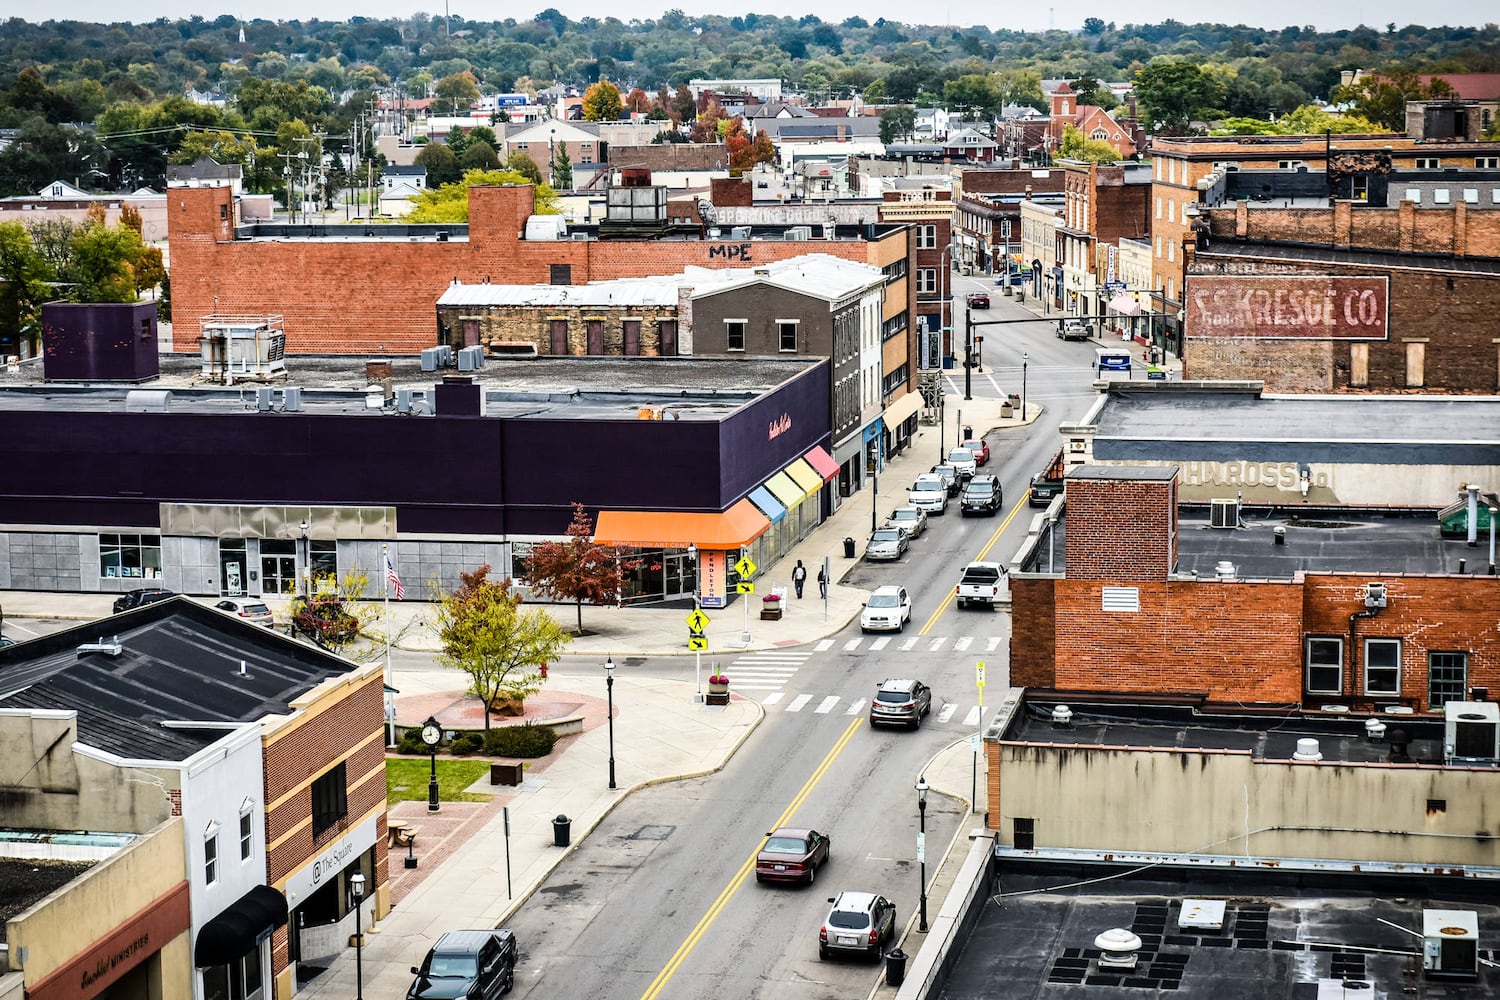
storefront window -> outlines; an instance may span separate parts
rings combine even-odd
[[[337,557],[337,542],[332,540],[313,540],[309,542],[312,578],[316,581],[331,577],[336,580],[338,572]]]
[[[529,578],[529,559],[532,551],[537,543],[527,542],[511,542],[511,566],[510,575],[512,579],[518,582],[526,582]]]
[[[262,987],[261,950],[257,948],[232,964],[205,968],[203,972],[204,1000],[258,1000],[263,996]]]
[[[107,578],[132,578],[159,579],[161,575],[161,544],[159,535],[119,534],[100,534],[100,576]]]

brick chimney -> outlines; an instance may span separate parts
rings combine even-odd
[[[1166,581],[1177,566],[1178,550],[1177,467],[1138,467],[1086,465],[1070,469],[1066,479],[1065,569],[1068,579],[1121,581]]]

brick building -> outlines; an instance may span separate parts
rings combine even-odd
[[[786,240],[787,227],[740,239],[695,228],[679,234],[665,226],[661,238],[597,239],[591,231],[579,232],[585,239],[527,240],[522,237],[535,206],[531,186],[472,188],[469,223],[411,238],[382,226],[235,226],[234,205],[226,189],[173,189],[168,196],[174,314],[184,326],[207,314],[284,314],[289,353],[414,353],[436,342],[432,315],[436,301],[455,280],[470,284],[581,284],[592,280],[676,273],[690,267],[740,267],[817,252],[890,269],[885,320],[910,332],[916,297],[907,280],[910,237],[905,225],[841,226],[830,234],[807,229]],[[179,336],[177,350],[197,351],[196,343]]]
[[[1123,124],[1101,107],[1076,103],[1076,95],[1065,80],[1050,95],[1050,114],[1046,139],[1049,152],[1059,148],[1066,128],[1071,126],[1079,130],[1085,138],[1106,143],[1115,148],[1121,160],[1135,156],[1141,151],[1143,137],[1138,126]]]
[[[1491,206],[1472,207],[1460,199],[1444,208],[1406,199],[1391,208],[1339,200],[1330,207],[1256,205],[1244,200],[1205,212],[1196,248],[1187,249],[1184,366],[1191,377],[1262,380],[1271,391],[1493,393],[1500,389],[1500,355],[1493,318],[1500,309],[1500,211]],[[1457,177],[1444,185],[1465,186]]]
[[[1108,249],[1122,239],[1143,239],[1150,234],[1150,165],[1126,163],[1102,164],[1078,161],[1057,161],[1064,174],[1065,203],[1062,223],[1057,229],[1056,269],[1049,275],[1043,275],[1044,286],[1056,307],[1067,315],[1101,317],[1110,296],[1105,284],[1119,281]]]
[[[1059,168],[1026,169],[1008,166],[995,169],[969,169],[961,173],[961,197],[956,209],[956,255],[960,257],[962,267],[992,274],[1009,255],[1019,252],[1021,240],[1020,207],[1023,202],[1044,194],[1063,195],[1065,188],[1065,171]]]
[[[1015,685],[1063,691],[1189,696],[1216,703],[1379,709],[1394,705],[1422,716],[1466,695],[1472,686],[1500,691],[1500,643],[1493,631],[1493,609],[1500,600],[1500,576],[1483,575],[1482,550],[1438,538],[1432,515],[1394,524],[1353,511],[1266,509],[1248,510],[1231,500],[1233,523],[1222,526],[1178,513],[1178,467],[1081,467],[1068,473],[1062,559],[1037,549],[1012,576],[1011,677]]]
[[[879,212],[881,222],[909,224],[913,227],[915,239],[914,269],[917,325],[931,331],[948,330],[953,326],[951,272],[959,263],[955,256],[953,220],[953,193],[951,188],[925,184],[918,190],[905,189],[883,192]],[[951,354],[951,344],[945,343],[943,354]]]

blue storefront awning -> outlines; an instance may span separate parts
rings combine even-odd
[[[762,485],[751,491],[748,498],[774,525],[778,523],[786,517],[786,508]]]

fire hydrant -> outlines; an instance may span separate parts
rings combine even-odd
[[[548,663],[544,661],[540,666],[539,674],[542,679],[546,679],[548,676]]]

